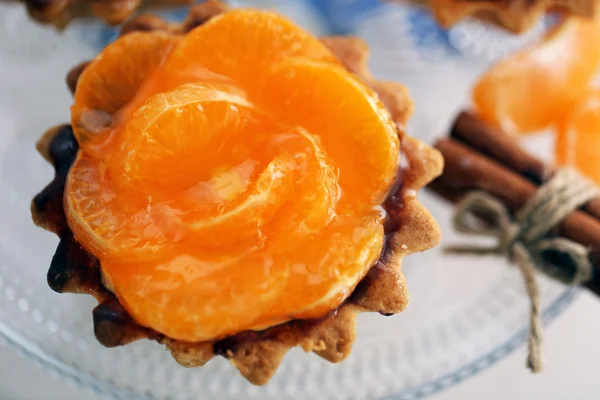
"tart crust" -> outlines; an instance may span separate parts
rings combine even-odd
[[[40,23],[53,25],[58,28],[64,28],[73,19],[81,17],[93,17],[98,18],[111,25],[118,25],[123,23],[141,8],[150,7],[180,6],[192,4],[195,0],[20,0],[26,5],[29,15],[35,20]],[[222,11],[225,6],[219,0],[207,0],[205,9],[211,13]]]
[[[368,47],[362,40],[350,37],[327,37],[322,39],[344,66],[377,92],[397,124],[405,160],[399,174],[398,184],[384,204],[388,214],[386,244],[380,260],[369,272],[346,301],[323,318],[312,320],[295,320],[260,331],[245,331],[216,341],[191,343],[171,339],[152,330],[138,325],[125,311],[102,278],[99,262],[81,247],[66,223],[62,200],[67,172],[77,153],[77,144],[69,125],[58,126],[47,131],[38,142],[37,149],[56,169],[55,179],[32,201],[32,217],[37,225],[57,234],[61,240],[48,272],[48,282],[53,290],[63,293],[88,293],[95,297],[99,304],[93,311],[95,335],[102,344],[109,347],[119,346],[144,338],[154,340],[165,345],[178,363],[186,367],[202,366],[216,355],[225,356],[252,384],[263,385],[272,377],[286,352],[296,346],[315,353],[331,362],[340,362],[349,355],[355,338],[356,315],[361,312],[377,312],[386,315],[402,312],[408,304],[409,296],[401,268],[401,261],[405,255],[426,250],[436,245],[440,238],[439,227],[431,215],[416,199],[417,192],[441,173],[443,160],[437,150],[404,134],[404,127],[412,111],[412,103],[405,88],[397,83],[374,80],[367,69]],[[211,1],[192,7],[186,20],[180,24],[171,24],[153,16],[140,16],[123,25],[122,34],[137,30],[163,30],[178,34],[185,33],[225,9]],[[88,64],[84,63],[75,67],[67,77],[68,86],[74,91],[80,74]]]

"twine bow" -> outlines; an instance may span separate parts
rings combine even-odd
[[[451,253],[482,255],[504,255],[520,269],[531,304],[528,349],[528,367],[534,372],[541,371],[541,320],[538,289],[535,277],[536,267],[552,277],[570,285],[578,285],[590,279],[592,274],[592,265],[589,259],[589,251],[585,246],[567,239],[552,236],[551,231],[573,211],[600,195],[600,189],[570,168],[562,168],[512,217],[505,205],[493,196],[481,191],[470,192],[458,205],[453,222],[456,231],[463,233],[491,237],[497,239],[496,245],[489,247],[474,245],[455,246],[445,249]],[[488,223],[476,223],[475,217],[480,217]]]

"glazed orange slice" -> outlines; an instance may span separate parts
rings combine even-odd
[[[98,259],[119,300],[138,322],[172,338],[193,342],[213,340],[248,329],[261,329],[296,318],[318,318],[339,306],[378,259],[383,248],[385,215],[380,207],[398,172],[400,153],[399,137],[389,114],[373,92],[344,70],[318,40],[275,13],[236,9],[214,19],[180,39],[145,36],[144,41],[118,42],[105,50],[89,67],[88,78],[79,82],[73,108],[73,121],[82,121],[82,110],[105,112],[111,121],[100,134],[92,137],[82,124],[77,137],[83,144],[68,179],[64,202],[70,227],[82,245]],[[139,71],[145,77],[129,81],[144,53],[158,51],[163,57],[153,58]],[[96,84],[107,83],[100,100],[90,100]],[[110,88],[122,88],[114,97],[110,99]]]
[[[328,62],[336,62],[330,51],[317,39],[307,32],[299,28],[287,19],[275,13],[266,11],[246,10],[241,9],[224,13],[214,18],[187,34],[178,48],[169,59],[167,67],[170,80],[206,79],[207,74],[217,75],[234,80],[246,89],[258,88],[264,79],[263,71],[267,70],[274,62],[298,56]]]
[[[205,149],[223,138],[226,132],[236,131],[242,118],[251,118],[253,105],[243,97],[235,93],[235,89],[230,87],[201,84],[186,84],[168,92],[159,93],[149,97],[143,105],[136,109],[120,130],[120,146],[114,154],[110,170],[113,181],[123,187],[131,187],[141,191],[156,189],[166,192],[181,190],[190,186],[200,177],[208,177],[210,169],[216,167],[220,153],[213,158],[210,154],[202,157],[198,157]],[[186,174],[192,169],[196,171],[195,175]]]
[[[554,123],[585,91],[598,70],[600,62],[600,21],[572,17],[561,23],[553,29],[537,44],[502,60],[482,76],[474,88],[473,97],[476,108],[482,117],[499,125],[510,133],[529,133],[543,129]]]
[[[106,47],[102,53],[92,61],[80,76],[75,93],[75,99],[71,112],[71,120],[75,135],[81,147],[86,147],[91,154],[92,145],[102,145],[108,138],[108,132],[115,124],[117,113],[134,100],[142,86],[164,61],[166,56],[171,52],[179,41],[178,37],[166,33],[154,32],[135,32],[120,38]]]
[[[395,177],[398,167],[399,143],[396,130],[387,109],[369,89],[355,79],[340,66],[299,58],[295,58],[275,65],[268,71],[264,93],[260,93],[260,102],[264,101],[267,108],[289,123],[303,126],[310,132],[327,132],[319,137],[330,155],[335,161],[340,169],[340,184],[349,190],[342,192],[342,202],[372,206],[381,204]]]
[[[100,164],[84,152],[81,152],[75,163],[71,168],[65,191],[65,205],[67,220],[78,241],[85,245],[86,249],[101,259],[110,256],[125,260],[134,259],[153,259],[160,253],[168,250],[173,245],[177,234],[172,222],[172,210],[161,204],[153,207],[146,198],[131,195],[124,197],[107,182],[104,164]]]
[[[140,263],[114,264],[107,262],[102,266],[116,289],[119,299],[140,324],[156,328],[169,337],[190,341],[200,341],[214,339],[217,332],[221,335],[248,329],[262,329],[296,318],[313,318],[323,316],[349,296],[357,282],[364,276],[365,264],[374,264],[380,256],[384,228],[374,220],[355,234],[357,220],[338,221],[330,226],[325,234],[316,236],[311,248],[303,248],[304,255],[270,255],[266,257],[260,252],[244,250],[224,255],[221,251],[204,253],[202,258],[197,255],[180,254],[156,264]]]
[[[576,168],[582,173],[600,185],[600,153],[599,149],[600,139],[600,91],[596,89],[583,96],[568,113],[564,119],[558,126],[556,146],[555,152],[557,164],[561,166],[571,166]]]

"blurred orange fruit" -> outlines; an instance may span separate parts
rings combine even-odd
[[[595,76],[600,65],[600,21],[571,17],[550,30],[540,42],[500,61],[482,76],[475,86],[473,93],[474,104],[482,117],[499,125],[507,132],[525,134],[543,129],[554,123],[587,89],[590,82]]]
[[[600,185],[600,90],[596,89],[587,93],[570,110],[558,126],[555,152],[557,164],[561,166],[573,166]]]

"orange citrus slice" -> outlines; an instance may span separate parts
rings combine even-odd
[[[201,175],[208,176],[208,172],[215,162],[210,156],[198,156],[218,140],[222,140],[226,132],[235,131],[243,118],[251,118],[253,105],[229,87],[200,84],[186,84],[172,91],[156,94],[148,98],[146,102],[133,113],[120,131],[120,146],[113,156],[110,170],[112,179],[118,184],[127,187],[132,187],[142,191],[146,188],[157,188],[165,192],[181,190],[191,186]],[[193,169],[197,172],[193,175],[186,173]]]
[[[174,48],[180,39],[176,36],[159,32],[134,32],[118,39],[106,47],[101,54],[88,65],[79,78],[74,97],[74,103],[71,110],[71,120],[75,135],[81,147],[88,147],[88,152],[93,144],[101,144],[108,139],[108,133],[115,124],[117,112],[122,110],[126,105],[130,104],[139,93],[142,86],[159,66],[164,62],[165,58]]]
[[[172,338],[189,341],[213,340],[216,332],[223,334],[249,329],[261,329],[281,323],[293,318],[318,318],[329,312],[334,304],[339,304],[347,297],[366,273],[365,264],[373,265],[379,257],[384,236],[383,229],[376,216],[358,221],[351,218],[343,218],[330,225],[324,233],[315,236],[310,248],[304,248],[301,253],[265,257],[254,252],[246,254],[237,250],[226,255],[219,251],[203,253],[203,257],[186,254],[175,254],[159,263],[105,263],[103,267],[117,291],[117,295],[136,320],[146,326],[160,327],[162,333]],[[356,228],[357,221],[363,223],[364,227]],[[202,312],[189,312],[201,307]]]
[[[259,255],[245,254],[241,256],[217,252],[206,254],[201,258],[197,255],[175,254],[159,263],[104,263],[103,269],[114,286],[119,299],[139,324],[154,328],[171,338],[194,342],[215,339],[215,333],[236,332],[255,326],[265,311],[273,307],[285,294],[285,283],[289,275],[289,269],[283,258],[274,258],[269,264]],[[284,322],[288,317],[280,317],[269,321],[269,325]],[[202,307],[201,314],[194,311]]]
[[[282,119],[290,123],[302,126],[307,130],[318,135],[323,145],[340,170],[340,185],[348,190],[342,191],[342,201],[346,203],[372,205],[381,204],[395,178],[399,165],[399,139],[387,109],[369,89],[350,75],[340,66],[298,58],[281,62],[270,69],[264,93],[258,93],[257,103],[265,103],[265,108],[271,110]]]
[[[147,202],[147,199],[136,196],[120,197],[118,192],[112,189],[106,178],[106,174],[103,170],[104,164],[99,164],[86,154],[79,155],[70,171],[65,193],[65,205],[67,220],[75,236],[92,254],[101,259],[109,256],[121,259],[151,259],[170,248],[175,240],[177,233],[172,226],[172,211],[161,203],[155,207]]]
[[[323,43],[309,33],[299,28],[287,19],[272,12],[240,9],[221,14],[187,34],[169,60],[167,67],[170,75],[169,79],[181,79],[185,80],[206,79],[207,71],[213,75],[219,75],[236,81],[245,89],[259,87],[264,77],[263,71],[267,69],[276,61],[298,56],[329,62],[336,62],[333,56]]]

